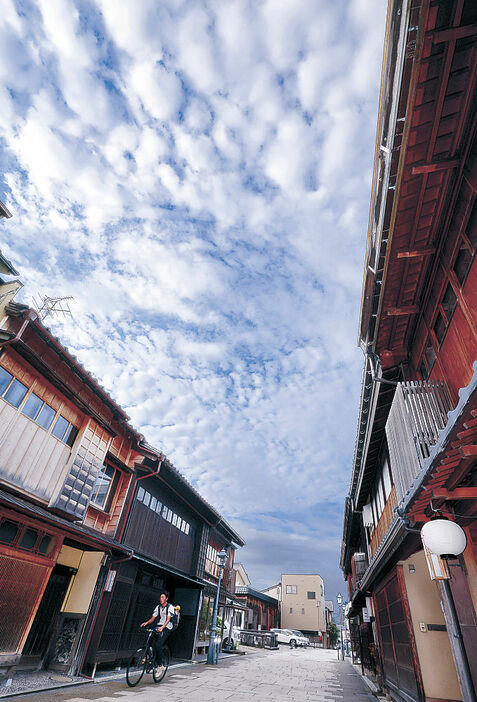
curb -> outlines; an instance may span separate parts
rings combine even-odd
[[[14,692],[0,694],[0,700],[36,694],[37,693],[50,691],[89,684],[99,685],[99,684],[120,679],[125,678],[125,670],[101,677],[80,680],[56,684]],[[188,663],[176,663],[170,666],[168,670],[172,670],[177,668],[186,667],[195,664],[187,662]]]
[[[23,690],[6,694],[0,694],[0,699],[10,699],[14,697],[26,696],[26,695],[49,691],[78,686],[84,685],[93,682],[92,680],[81,680],[79,681],[75,681],[53,685],[50,685],[38,688],[34,688],[26,690]]]

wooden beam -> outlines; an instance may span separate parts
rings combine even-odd
[[[389,307],[386,311],[387,316],[404,316],[409,315],[416,314],[420,311],[418,305],[411,305],[403,307]]]
[[[445,160],[414,166],[411,171],[411,175],[429,174],[437,171],[446,170],[456,167],[460,165],[460,159],[453,159],[451,160]]]
[[[433,490],[433,496],[437,499],[441,498],[445,500],[477,500],[477,488],[455,488],[454,490],[450,490],[441,488],[437,488]]]
[[[433,44],[450,41],[454,41],[477,34],[477,24],[472,24],[470,25],[464,25],[459,27],[455,27],[444,30],[437,31],[432,34]]]
[[[397,252],[397,259],[404,259],[431,255],[435,253],[435,248],[429,248],[420,250],[404,251]]]
[[[472,444],[470,445],[466,445],[460,446],[459,450],[462,456],[465,457],[473,457],[477,456],[477,446],[476,444]]]

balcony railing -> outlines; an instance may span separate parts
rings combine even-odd
[[[377,550],[394,518],[394,509],[397,505],[396,494],[396,489],[394,485],[385,504],[385,506],[377,525],[372,534],[370,542],[370,547],[371,557],[374,557]]]
[[[443,381],[416,381],[398,383],[386,425],[386,432],[389,450],[391,470],[396,490],[397,505],[403,499],[423,465],[423,461],[429,456],[429,449],[437,440],[439,432],[447,424],[447,414],[452,408],[450,397],[447,387]]]

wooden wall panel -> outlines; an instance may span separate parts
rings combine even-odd
[[[436,380],[441,379],[442,372],[454,400],[456,401],[458,390],[471,382],[473,363],[477,358],[477,345],[475,337],[464,316],[461,309],[457,306],[438,355],[442,371],[433,369],[430,378]]]
[[[70,455],[70,448],[48,433],[40,426],[0,398],[0,472],[5,479],[23,489],[45,500],[49,500],[57,483],[66,473],[67,465]]]

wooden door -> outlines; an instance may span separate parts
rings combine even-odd
[[[376,589],[375,596],[376,611],[383,667],[383,672],[386,684],[406,702],[419,702],[422,698],[418,681],[419,668],[413,634],[409,624],[406,609],[407,595],[396,568],[387,579]]]
[[[68,567],[57,564],[53,569],[22,652],[22,667],[27,664],[39,666],[46,655],[50,642],[51,635],[55,628],[55,624],[74,570]]]

